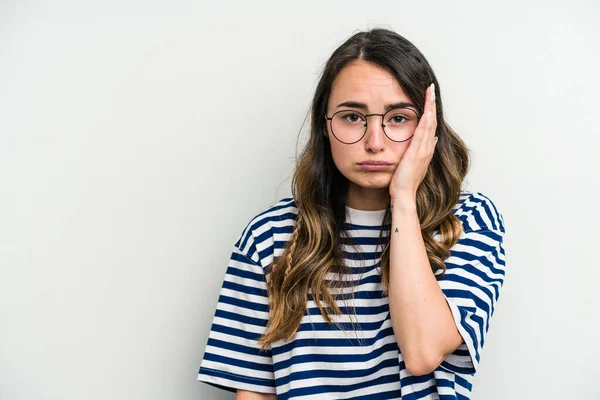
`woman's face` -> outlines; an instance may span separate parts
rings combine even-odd
[[[331,131],[331,124],[327,122],[327,134],[331,147],[332,157],[337,168],[349,181],[347,204],[350,207],[363,210],[377,210],[386,208],[389,201],[389,187],[393,174],[412,139],[401,142],[394,142],[385,135],[381,125],[383,117],[370,115],[367,119],[367,129],[363,138],[356,143],[346,144],[337,140]],[[365,114],[384,114],[388,105],[404,102],[412,103],[393,76],[379,66],[359,59],[343,68],[334,80],[328,103],[327,115],[331,117],[338,110],[355,110]],[[369,170],[358,164],[371,160],[388,162],[392,165],[382,170]],[[341,104],[350,102],[361,103],[365,107],[350,106]]]

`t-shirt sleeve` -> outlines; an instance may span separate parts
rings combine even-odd
[[[272,356],[270,346],[262,352],[256,340],[265,332],[269,314],[269,305],[264,271],[259,262],[243,253],[236,244],[233,249],[222,285],[204,354],[198,374],[197,380],[234,393],[239,389],[263,393],[276,393]]]
[[[461,374],[474,374],[478,368],[484,343],[505,276],[505,254],[503,243],[505,230],[502,216],[489,198],[480,195],[473,197],[468,203],[468,215],[459,215],[462,222],[464,231],[458,241],[450,250],[450,257],[445,260],[446,268],[445,275],[438,282],[449,305],[457,328],[464,342],[451,354],[444,359],[438,368]]]

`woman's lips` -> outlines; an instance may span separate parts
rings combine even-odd
[[[393,165],[389,164],[377,164],[361,163],[363,164],[359,164],[362,169],[369,171],[378,171],[387,169],[391,167]]]

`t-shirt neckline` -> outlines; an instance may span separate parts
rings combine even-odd
[[[346,221],[352,224],[368,226],[381,226],[384,217],[387,209],[379,210],[360,210],[356,209],[346,206]]]

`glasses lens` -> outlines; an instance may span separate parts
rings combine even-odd
[[[361,139],[365,131],[365,127],[366,123],[364,115],[355,111],[347,110],[336,113],[333,117],[331,122],[331,126],[333,133],[336,137],[339,140],[346,143],[354,143]]]
[[[384,129],[389,138],[395,141],[403,141],[411,137],[416,129],[419,121],[418,114],[412,109],[408,108],[392,109],[386,113],[383,118]]]

